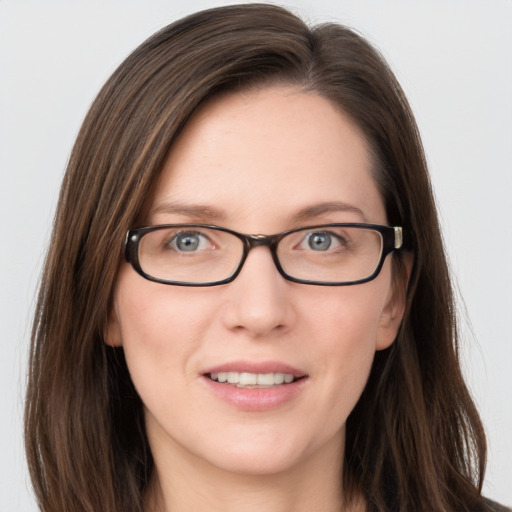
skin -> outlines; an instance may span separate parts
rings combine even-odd
[[[147,430],[156,468],[146,510],[184,511],[195,510],[278,511],[343,510],[343,491],[340,487],[346,420],[365,387],[375,352],[393,343],[402,317],[405,298],[393,284],[391,258],[387,258],[379,277],[366,284],[343,287],[308,286],[287,281],[277,272],[267,248],[259,247],[251,251],[239,276],[230,284],[206,288],[171,287],[143,279],[125,262],[119,273],[106,338],[109,344],[124,347],[131,376],[144,404]],[[305,225],[335,222],[364,222],[387,224],[383,202],[370,173],[372,163],[366,141],[355,125],[322,97],[288,87],[270,87],[248,92],[233,93],[210,101],[194,115],[172,150],[159,181],[147,224],[182,223],[211,223],[249,234],[270,234]],[[213,395],[202,375],[206,368],[237,360],[281,362],[303,370],[308,376],[299,394],[279,407],[257,412],[241,410]],[[299,220],[296,214],[311,207],[340,201],[352,208],[318,208]]]

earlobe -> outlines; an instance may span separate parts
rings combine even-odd
[[[412,253],[403,253],[399,265],[402,267],[393,278],[393,282],[390,288],[390,292],[380,318],[376,343],[376,350],[383,350],[389,347],[395,340],[403,318],[406,306],[407,288],[412,269],[413,259]]]
[[[117,314],[114,307],[112,307],[108,316],[108,320],[103,332],[103,339],[106,344],[113,347],[118,347],[122,346],[122,339],[120,326]]]

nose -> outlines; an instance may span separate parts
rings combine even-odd
[[[262,246],[253,248],[248,255],[240,273],[234,281],[226,285],[227,300],[225,304],[223,319],[225,325],[228,329],[242,331],[251,337],[258,338],[285,331],[291,326],[294,316],[290,293],[294,285],[283,278],[279,273],[273,261],[270,251],[267,247]]]

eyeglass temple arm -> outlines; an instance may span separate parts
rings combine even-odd
[[[397,250],[403,247],[403,232],[402,227],[394,227],[394,249]]]

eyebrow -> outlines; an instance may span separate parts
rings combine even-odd
[[[197,205],[175,202],[165,202],[150,210],[150,216],[163,213],[166,214],[177,214],[186,216],[197,221],[209,221],[222,219],[226,216],[219,210],[209,206],[201,205]]]
[[[171,201],[159,204],[150,211],[150,215],[161,214],[174,214],[183,215],[197,222],[211,222],[215,220],[223,220],[227,216],[219,209],[209,206],[197,204],[190,204]],[[342,202],[327,202],[305,207],[289,217],[291,223],[299,223],[309,221],[326,214],[331,213],[344,212],[353,213],[360,217],[364,222],[368,222],[364,213],[359,207]]]
[[[359,216],[364,222],[368,222],[364,213],[360,208],[343,202],[328,202],[315,205],[302,209],[291,217],[292,221],[293,222],[297,223],[311,220],[322,215],[330,213],[344,212],[353,213]]]

